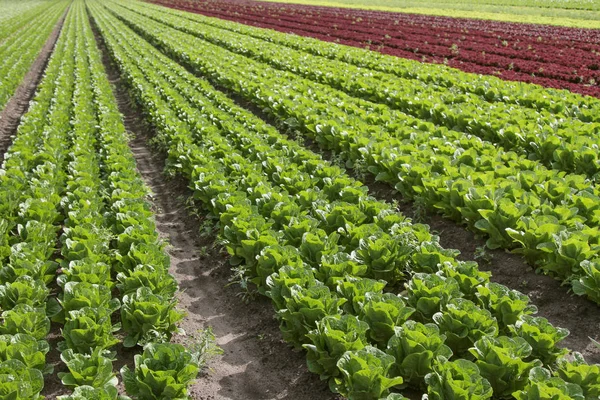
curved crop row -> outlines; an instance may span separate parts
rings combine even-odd
[[[363,111],[348,95],[238,55],[116,5],[112,6],[118,10],[118,16],[162,50],[200,75],[206,76],[270,113],[289,128],[300,131],[317,141],[321,147],[339,152],[351,166],[371,172],[377,179],[391,184],[406,197],[413,198],[451,218],[468,223],[470,227],[489,236],[488,247],[516,248],[536,267],[559,278],[573,283],[576,292],[599,302],[600,271],[598,253],[600,215],[598,189],[582,176],[559,174],[512,152],[506,152],[485,141],[444,129],[432,130],[427,123],[414,128],[404,120],[394,121],[380,104]]]
[[[138,6],[132,10],[239,54],[244,55],[282,70],[288,71],[308,79],[340,90],[354,97],[387,105],[402,112],[392,118],[406,121],[413,117],[418,118],[405,124],[417,126],[426,121],[457,131],[474,135],[500,145],[507,150],[514,150],[530,160],[538,160],[548,167],[571,173],[583,174],[595,180],[600,170],[600,157],[597,147],[600,124],[582,121],[562,115],[556,116],[544,111],[539,111],[501,102],[489,103],[475,95],[454,94],[446,88],[412,79],[405,79],[389,74],[357,67],[347,63],[316,56],[245,35],[235,33],[220,27],[213,27],[200,21],[193,22],[179,16],[167,16],[162,9],[151,10],[148,6]],[[215,19],[211,19],[212,25],[218,24]]]
[[[118,68],[149,123],[159,132],[156,141],[167,149],[169,170],[187,178],[195,196],[207,210],[219,217],[221,233],[234,262],[241,265],[245,278],[253,282],[273,301],[285,340],[308,351],[308,367],[330,382],[332,389],[351,399],[400,399],[404,397],[389,390],[407,385],[426,389],[431,396],[456,396],[460,385],[468,385],[471,392],[484,398],[509,396],[516,391],[521,397],[543,385],[561,386],[558,390],[595,395],[600,376],[594,374],[593,383],[582,388],[565,384],[574,380],[567,372],[576,367],[598,375],[598,366],[587,366],[581,359],[571,362],[559,358],[565,351],[555,346],[567,333],[550,325],[545,319],[530,316],[536,311],[526,296],[489,281],[489,274],[479,271],[476,264],[456,261],[454,251],[443,249],[425,226],[411,223],[386,204],[370,197],[365,187],[313,153],[286,138],[203,81],[157,51],[97,2],[90,2],[91,14]],[[555,366],[556,379],[550,380],[550,372],[540,366]],[[534,337],[541,332],[550,342],[543,344]],[[508,354],[512,361],[493,359],[498,354]],[[392,294],[404,283],[407,294]]]

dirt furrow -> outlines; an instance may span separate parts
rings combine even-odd
[[[282,341],[272,306],[266,297],[258,297],[247,304],[239,297],[240,291],[236,285],[227,286],[232,273],[227,256],[216,244],[216,238],[206,215],[195,207],[189,208],[185,203],[191,192],[180,179],[166,179],[163,172],[166,155],[150,148],[148,141],[152,135],[150,130],[143,122],[140,114],[133,107],[116,69],[110,62],[102,40],[95,31],[97,40],[103,53],[103,59],[128,130],[132,135],[130,146],[137,161],[139,171],[153,193],[150,199],[155,211],[158,232],[171,244],[167,249],[171,257],[171,272],[180,284],[179,307],[188,313],[181,325],[188,335],[175,337],[175,341],[192,344],[200,329],[211,327],[224,353],[211,361],[206,372],[201,376],[191,390],[191,397],[198,400],[236,399],[253,400],[282,399],[305,400],[328,400],[337,398],[317,376],[308,371],[304,353],[294,351]]]

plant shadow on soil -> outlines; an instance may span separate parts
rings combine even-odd
[[[207,235],[204,228],[207,215],[195,206],[193,214],[184,200],[192,195],[181,178],[167,179],[163,173],[166,155],[147,145],[153,131],[143,123],[141,114],[136,110],[120,80],[116,67],[109,61],[106,48],[92,21],[96,39],[103,54],[103,60],[128,131],[132,134],[130,146],[136,159],[139,171],[153,193],[150,200],[156,216],[157,229],[162,237],[169,243],[167,250],[171,258],[171,273],[177,280],[181,289],[178,293],[179,308],[188,313],[180,325],[188,335],[175,335],[173,342],[193,343],[201,330],[211,327],[223,354],[212,359],[190,390],[191,398],[198,400],[236,399],[255,400],[287,399],[300,400],[333,400],[341,398],[330,392],[327,383],[308,371],[304,352],[293,351],[282,339],[272,305],[267,298],[260,296],[246,304],[240,297],[240,288],[236,285],[229,285],[232,273],[227,254],[215,244],[217,239],[214,230]]]

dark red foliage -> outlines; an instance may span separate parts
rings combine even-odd
[[[432,63],[443,63],[467,72],[495,75],[504,79],[534,83],[548,87],[568,89],[574,92],[600,97],[600,30],[596,30],[442,17],[374,11],[252,1],[212,0],[151,0],[155,3],[255,26],[277,30],[358,47],[366,47],[382,53]]]

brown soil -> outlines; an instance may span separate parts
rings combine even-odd
[[[16,132],[22,116],[27,110],[30,102],[42,77],[50,56],[51,55],[63,25],[64,20],[70,8],[69,6],[50,35],[38,56],[31,66],[30,69],[13,95],[0,113],[0,154],[4,154],[12,142],[12,137]]]
[[[228,257],[219,246],[215,246],[216,238],[213,229],[201,229],[207,226],[207,215],[196,208],[188,209],[186,200],[192,193],[180,179],[167,179],[163,174],[165,155],[151,150],[148,144],[150,129],[146,128],[131,104],[125,88],[120,82],[116,68],[110,63],[102,39],[95,33],[103,55],[103,60],[115,89],[120,110],[125,116],[125,126],[134,135],[130,145],[137,161],[140,173],[153,192],[150,200],[154,208],[158,231],[170,244],[168,251],[171,257],[171,272],[180,284],[179,307],[189,313],[180,325],[188,335],[174,337],[175,342],[192,343],[200,330],[211,327],[223,354],[209,361],[207,368],[190,390],[191,397],[198,400],[236,399],[253,400],[280,399],[307,400],[331,400],[340,398],[330,392],[326,382],[320,381],[318,376],[307,371],[305,353],[292,350],[282,339],[272,306],[267,298],[258,297],[246,304],[240,297],[240,288],[235,285],[229,285],[232,272],[228,262]],[[117,358],[125,356],[119,352]]]

